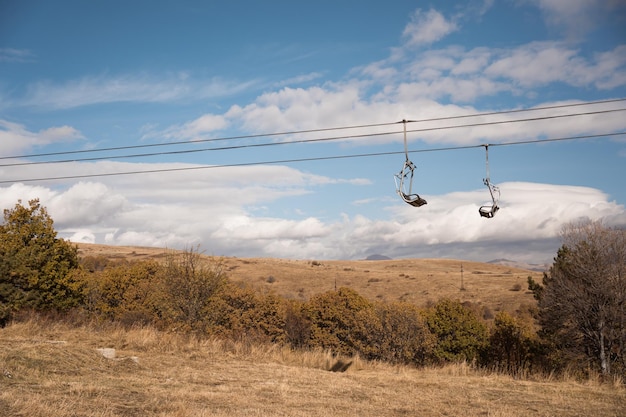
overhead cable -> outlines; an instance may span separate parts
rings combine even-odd
[[[184,167],[129,171],[105,173],[61,176],[55,177],[45,177],[24,179],[6,180],[0,180],[0,184],[49,181],[103,177],[156,173],[188,171],[221,168],[293,163],[313,161],[333,160],[342,159],[373,157],[404,154],[404,151],[392,151],[386,152],[368,153],[328,156],[275,160],[213,165],[188,166]],[[626,132],[615,132],[611,133],[583,135],[567,137],[520,141],[490,144],[488,146],[506,146],[563,141],[570,141],[595,138],[626,135]],[[448,147],[423,149],[417,150],[409,150],[408,153],[418,153],[427,152],[446,151],[477,148],[486,146],[485,144],[479,144],[477,145],[471,145]]]
[[[303,134],[325,132],[339,130],[359,129],[394,125],[400,122],[387,122],[383,123],[356,125],[337,127],[267,133],[245,135],[173,142],[123,146],[103,148],[77,150],[30,154],[6,156],[0,156],[0,160],[54,156],[113,151],[147,148],[185,145],[220,141],[235,140]],[[587,102],[562,104],[549,106],[478,113],[413,120],[406,121],[412,123],[419,123],[454,120],[475,117],[479,117],[520,113],[538,111],[613,103],[626,101],[626,98],[619,98]],[[422,130],[411,130],[407,132],[424,131]],[[367,136],[365,135],[359,135],[354,137]],[[348,136],[344,138],[349,138],[353,136]],[[389,134],[398,132],[389,132]]]
[[[60,163],[80,162],[104,160],[123,159],[193,153],[263,147],[295,144],[323,142],[369,137],[391,135],[403,132],[392,131],[390,132],[383,132],[329,137],[310,139],[295,140],[287,142],[270,142],[254,144],[234,145],[219,147],[192,149],[146,153],[79,158],[59,160],[21,162],[4,164],[0,164],[0,167],[6,167]],[[495,121],[466,124],[434,127],[406,130],[406,132],[420,133],[432,131],[506,124],[547,120],[561,118],[602,114],[626,111],[626,108],[614,109],[556,115],[534,117],[530,118],[510,120]],[[416,122],[409,120],[400,122],[388,123],[384,125],[394,125],[398,123],[405,123]]]

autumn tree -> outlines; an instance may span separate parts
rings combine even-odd
[[[212,303],[219,290],[226,284],[227,278],[220,260],[204,259],[197,249],[191,248],[178,253],[172,253],[167,256],[165,266],[162,271],[162,281],[166,297],[165,302],[173,321],[191,330],[198,331],[206,330],[208,313]]]
[[[390,303],[376,303],[376,313],[380,323],[380,332],[375,332],[376,328],[372,328],[372,342],[377,346],[380,353],[378,359],[394,363],[410,364],[420,366],[427,365],[433,358],[433,354],[436,341],[435,336],[430,332],[420,309],[413,304],[402,302],[394,302]]]
[[[316,295],[307,302],[304,308],[311,324],[310,331],[310,344],[314,346],[332,350],[334,353],[348,355],[359,354],[367,359],[374,358],[378,355],[377,347],[372,341],[372,335],[379,332],[380,324],[373,303],[366,299],[350,288],[342,287],[335,291],[331,291]]]
[[[84,306],[90,313],[104,319],[119,321],[125,324],[146,323],[161,324],[164,318],[166,305],[165,300],[165,292],[162,284],[159,280],[163,266],[154,261],[143,261],[130,263],[121,263],[103,270],[90,273],[86,279]]]
[[[5,209],[3,222],[0,226],[0,321],[6,321],[12,312],[21,308],[31,308],[39,310],[57,309],[62,310],[75,306],[81,301],[81,281],[76,273],[79,263],[76,247],[64,240],[58,238],[52,220],[45,207],[41,206],[39,199],[30,200],[28,206],[23,206],[20,200],[13,209]]]
[[[493,367],[498,370],[512,374],[529,371],[532,366],[540,347],[536,333],[533,329],[531,323],[519,317],[513,317],[508,312],[501,311],[494,317],[494,324],[490,332],[488,349],[485,352],[484,364]]]
[[[285,330],[285,322],[287,314],[287,301],[274,294],[262,294],[243,284],[228,282],[213,297],[210,308],[206,313],[207,331],[213,334],[238,340],[245,339],[254,343],[285,343],[288,339]]]
[[[548,273],[544,275],[543,286],[535,292],[539,300],[539,317],[542,328],[541,335],[552,344],[561,357],[563,363],[579,360],[584,363],[590,361],[603,375],[624,374],[626,370],[626,230],[606,227],[598,222],[569,223],[562,231],[562,245]]]
[[[471,309],[467,308],[459,301],[447,299],[441,299],[432,309],[426,313],[426,319],[429,329],[437,337],[437,343],[434,349],[435,356],[441,361],[466,361],[470,362],[476,360],[488,344],[488,331],[486,326]]]
[[[305,308],[305,303],[297,300],[286,300],[287,303],[285,309],[285,333],[286,341],[294,348],[305,348],[309,345],[311,337],[311,322],[307,315]]]

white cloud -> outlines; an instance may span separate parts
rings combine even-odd
[[[585,34],[601,23],[606,14],[611,12],[624,6],[622,2],[609,0],[525,0],[536,5],[541,11],[548,26],[560,31],[573,40],[581,39]]]
[[[19,63],[23,63],[34,62],[34,56],[31,51],[25,49],[5,48],[0,48],[0,62]]]
[[[410,59],[405,58],[401,61],[381,61],[376,64],[376,71],[362,70],[361,75],[365,77],[372,77],[372,82],[384,84],[385,91],[393,92],[401,86],[416,91],[415,96],[440,100],[449,97],[455,102],[472,102],[481,98],[503,93],[518,94],[530,94],[532,90],[554,83],[562,83],[576,87],[592,87],[602,90],[612,89],[626,85],[626,45],[618,46],[611,50],[600,52],[587,57],[578,50],[567,46],[563,43],[543,41],[526,44],[510,49],[493,49],[481,47],[467,51],[457,45],[443,49],[426,51]],[[385,74],[388,68],[392,68],[395,74],[394,78],[374,78],[380,74]]]
[[[472,76],[481,73],[483,69],[487,67],[491,57],[491,52],[488,48],[481,47],[465,52],[459,51],[457,61],[451,71],[452,75],[461,76],[467,74]]]
[[[535,42],[507,51],[500,51],[485,70],[486,74],[492,77],[509,79],[525,87],[535,87],[557,82],[563,82],[577,87],[593,85],[601,89],[615,88],[626,84],[626,45],[618,46],[612,50],[596,54],[590,59],[586,59],[580,55],[578,51],[567,47],[560,43],[552,42]]]
[[[613,50],[595,54],[595,62],[585,72],[584,68],[579,75],[579,80],[584,81],[589,80],[589,82],[595,84],[598,89],[605,90],[613,89],[622,86],[626,85],[626,45],[620,45]]]
[[[230,240],[235,236],[239,239],[249,241],[276,240],[292,240],[305,241],[312,238],[326,237],[331,231],[328,225],[324,225],[319,219],[313,218],[306,218],[300,221],[271,218],[254,218],[247,216],[232,216],[224,221],[219,229],[212,233],[213,238]]]
[[[23,204],[31,200],[38,199],[48,202],[56,194],[53,190],[47,187],[38,185],[28,185],[17,183],[5,188],[0,188],[0,209],[4,209],[13,208],[18,201],[21,200]]]
[[[83,77],[77,80],[71,80],[62,84],[57,84],[47,81],[40,81],[27,86],[27,91],[24,97],[5,104],[10,104],[16,106],[30,106],[57,109],[65,109],[94,104],[121,102],[145,102],[149,103],[178,101],[184,99],[191,99],[195,100],[227,96],[241,92],[249,88],[256,83],[255,81],[241,82],[216,78],[205,80],[191,78],[186,72],[159,77],[147,74],[133,75]]]
[[[244,107],[234,106],[226,113],[227,117],[240,121],[246,130],[256,132],[272,132],[314,128],[321,126],[344,126],[350,124],[349,120],[354,117],[354,113],[363,111],[367,114],[366,104],[363,100],[357,87],[349,84],[335,87],[329,85],[327,88],[313,87],[307,89],[299,88],[284,88],[275,92],[266,93],[258,97],[255,102]]]
[[[218,115],[207,113],[191,121],[178,125],[171,126],[163,130],[159,130],[154,126],[146,126],[143,130],[142,140],[156,138],[161,140],[176,141],[200,140],[205,139],[215,133],[228,127],[229,123],[227,119],[224,115]]]
[[[259,96],[254,102],[244,107],[235,105],[221,115],[207,114],[186,124],[172,126],[152,135],[182,140],[199,138],[203,131],[214,132],[224,126],[241,126],[246,132],[259,133],[315,129],[321,126],[355,126],[389,122],[406,118],[416,120],[487,112],[491,110],[453,104],[444,105],[436,101],[450,96],[455,102],[471,102],[480,97],[509,91],[513,88],[504,78],[493,74],[505,74],[509,63],[482,71],[493,76],[483,75],[444,76],[433,80],[410,81],[384,87],[379,93],[368,98],[357,83],[348,83],[296,89],[286,88]],[[553,119],[538,121],[510,123],[515,120],[540,116],[546,117],[579,112],[578,108],[521,114],[470,118],[465,118],[458,121],[423,122],[409,125],[409,130],[421,130],[410,135],[409,140],[419,139],[429,143],[475,144],[487,141],[494,143],[543,138],[552,138],[616,131],[625,129],[623,113],[618,112],[561,119],[567,123],[554,123]],[[399,141],[399,135],[369,137],[364,143],[363,138],[347,138],[344,142],[375,144]],[[399,131],[391,127],[345,130],[346,136]],[[600,111],[621,108],[619,102],[593,106],[593,110]],[[463,125],[481,123],[488,125],[440,130],[436,129],[454,124]],[[537,107],[573,103],[569,102],[538,103]],[[538,83],[531,75],[522,73],[520,77],[530,77],[523,82]],[[312,135],[299,134],[297,139],[319,137],[320,133]],[[441,65],[453,71],[454,65],[441,60]],[[470,57],[484,56],[484,52],[471,51]],[[290,140],[290,136],[279,136],[276,140]],[[496,121],[509,122],[489,125]],[[468,64],[477,67],[481,64]],[[499,108],[493,111],[506,111]]]
[[[34,132],[27,130],[25,126],[17,123],[10,122],[6,120],[0,119],[0,154],[5,155],[16,155],[17,153],[29,150],[35,147],[40,147],[54,143],[75,141],[84,137],[77,129],[70,126],[60,126],[43,129],[38,132]]]
[[[280,87],[286,86],[294,84],[298,84],[307,83],[320,78],[324,75],[318,72],[313,72],[311,73],[305,74],[286,79],[281,81],[277,82],[274,86],[279,88]]]
[[[573,67],[580,66],[581,62],[576,55],[576,51],[564,48],[552,42],[537,42],[513,49],[509,52],[502,52],[498,58],[486,70],[486,74],[496,77],[510,78],[527,87],[546,84],[552,82],[564,80],[570,77],[568,73]]]
[[[93,244],[96,243],[96,236],[89,230],[80,229],[75,231],[71,230],[67,230],[67,233],[70,234],[66,239],[72,242],[77,243],[89,243]]]
[[[499,183],[502,192],[501,209],[493,219],[480,218],[478,208],[490,199],[486,189],[425,196],[429,204],[417,209],[395,199],[382,212],[382,218],[374,219],[359,215],[324,220],[320,217],[303,214],[293,219],[257,214],[255,207],[282,200],[297,198],[303,193],[323,193],[319,186],[320,181],[290,167],[247,167],[246,183],[223,183],[224,172],[204,172],[201,176],[181,173],[156,176],[135,176],[125,179],[113,178],[76,184],[67,189],[17,184],[0,189],[0,205],[8,209],[20,198],[24,201],[37,197],[49,211],[61,236],[77,241],[177,248],[199,244],[210,254],[234,256],[263,256],[299,258],[360,259],[374,252],[393,257],[439,257],[486,260],[501,257],[537,262],[549,262],[557,248],[559,231],[564,223],[581,218],[603,219],[614,225],[626,225],[626,209],[608,200],[607,194],[593,188],[518,182]],[[271,183],[273,178],[283,182]]]
[[[360,216],[346,220],[336,228],[341,230],[342,241],[335,242],[343,248],[338,252],[351,257],[360,257],[372,253],[380,253],[394,257],[447,257],[463,259],[469,246],[474,248],[471,255],[474,259],[487,260],[502,257],[538,262],[547,262],[552,258],[558,247],[558,235],[563,224],[580,218],[609,219],[615,224],[626,225],[626,211],[623,207],[607,201],[607,195],[592,188],[529,183],[499,183],[502,191],[501,209],[493,219],[482,219],[478,213],[479,206],[488,199],[487,191],[456,192],[443,195],[426,195],[428,205],[416,209],[407,205],[395,205],[390,209],[394,220],[373,220]]]
[[[114,192],[108,187],[101,183],[93,182],[79,182],[62,193],[58,193],[48,200],[48,207],[50,211],[55,213],[55,220],[67,228],[82,227],[97,225],[105,221],[110,221],[112,217],[116,216],[123,212],[125,207],[128,203],[126,198],[121,194]]]
[[[453,22],[448,20],[439,12],[433,9],[426,12],[417,9],[411,18],[411,22],[404,28],[403,36],[407,39],[406,44],[410,46],[418,46],[431,44],[439,40],[458,29],[457,25]]]

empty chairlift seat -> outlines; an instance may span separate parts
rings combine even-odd
[[[498,202],[499,202],[500,194],[499,188],[490,182],[489,166],[488,153],[488,145],[484,145],[486,152],[486,169],[487,175],[483,182],[487,187],[490,193],[492,204],[490,205],[484,205],[479,208],[479,213],[481,217],[489,218],[493,218],[499,209]]]
[[[415,207],[419,207],[427,204],[427,201],[412,191],[414,174],[416,167],[414,163],[409,160],[408,153],[408,149],[406,135],[406,120],[402,120],[404,127],[404,139],[405,161],[400,172],[394,175],[397,194],[401,197],[403,201]]]

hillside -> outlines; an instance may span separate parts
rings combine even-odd
[[[503,310],[514,311],[523,305],[534,304],[532,294],[527,291],[527,277],[531,276],[536,280],[541,280],[542,272],[517,268],[505,265],[446,259],[413,259],[342,261],[331,260],[294,260],[270,258],[258,258],[214,257],[206,256],[209,260],[221,262],[231,280],[241,282],[263,291],[272,291],[285,297],[304,300],[314,295],[344,286],[352,288],[364,296],[373,300],[404,300],[422,307],[445,297],[471,302],[489,309],[493,312]],[[79,256],[101,256],[110,259],[140,260],[145,259],[162,259],[167,251],[161,248],[127,247],[85,244],[79,244]]]

